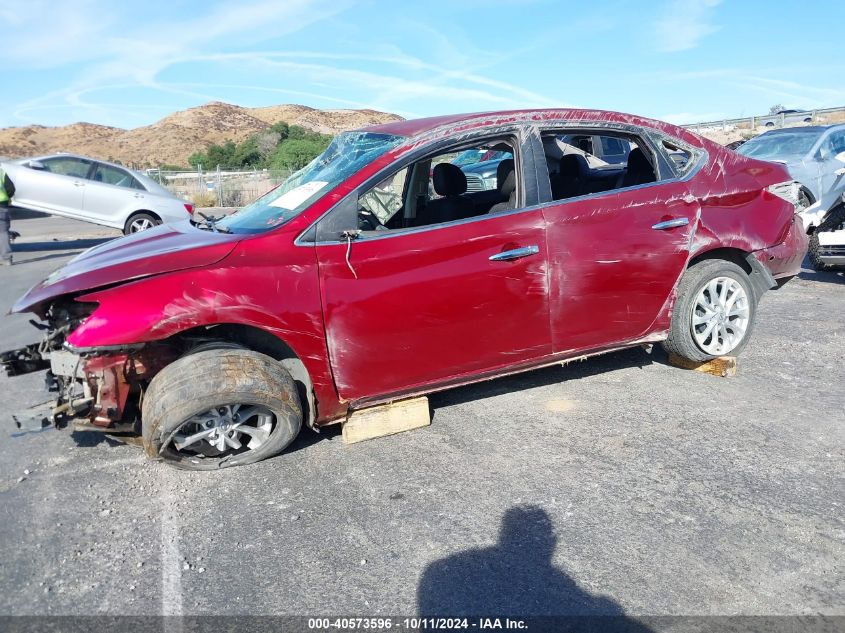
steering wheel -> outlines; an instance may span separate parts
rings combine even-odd
[[[388,230],[380,221],[375,214],[363,208],[359,208],[358,213],[358,228],[362,231],[371,231]]]

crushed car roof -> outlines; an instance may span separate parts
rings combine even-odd
[[[534,119],[539,121],[556,120],[587,121],[608,121],[618,123],[629,123],[637,125],[644,125],[676,135],[682,128],[660,121],[618,112],[587,109],[527,109],[523,110],[494,111],[458,114],[390,122],[364,128],[367,131],[410,137],[424,134],[444,126],[478,121],[480,126],[485,118],[498,119],[505,117],[512,117],[517,120]]]

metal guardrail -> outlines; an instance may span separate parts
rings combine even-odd
[[[721,129],[726,130],[730,128],[745,127],[752,129],[762,126],[771,121],[775,127],[782,127],[788,123],[802,122],[808,115],[812,122],[816,122],[828,114],[845,114],[845,106],[817,109],[785,114],[771,114],[703,122],[682,125],[681,127],[697,131],[708,129]]]

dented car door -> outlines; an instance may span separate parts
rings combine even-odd
[[[331,366],[340,397],[346,401],[407,391],[419,386],[456,381],[465,376],[543,358],[551,353],[545,224],[542,211],[536,208],[383,236],[363,237],[353,241],[317,244],[325,322]]]
[[[658,316],[671,309],[673,292],[689,258],[691,236],[695,228],[699,207],[698,202],[689,192],[684,182],[673,179],[556,202],[544,208],[548,227],[552,328],[555,352],[561,352],[600,348],[636,340],[649,334]]]

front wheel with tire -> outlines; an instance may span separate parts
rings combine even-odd
[[[161,224],[161,220],[149,213],[143,212],[133,214],[127,220],[124,227],[124,234],[127,235],[137,233],[152,228]]]
[[[829,266],[826,265],[822,259],[820,253],[819,231],[815,230],[809,237],[808,248],[808,254],[811,264],[816,271],[823,271],[828,270]]]
[[[302,410],[295,382],[290,375],[277,361],[266,355],[243,349],[204,350],[178,359],[166,367],[153,378],[143,399],[142,412],[142,431],[144,448],[148,456],[162,459],[167,463],[178,468],[194,470],[211,470],[256,462],[278,454],[294,440],[302,426]]]
[[[671,322],[669,335],[663,346],[666,351],[694,362],[703,362],[719,356],[736,355],[745,347],[751,335],[756,315],[757,299],[746,272],[735,263],[723,260],[711,259],[698,262],[687,269],[678,286],[678,293]]]

